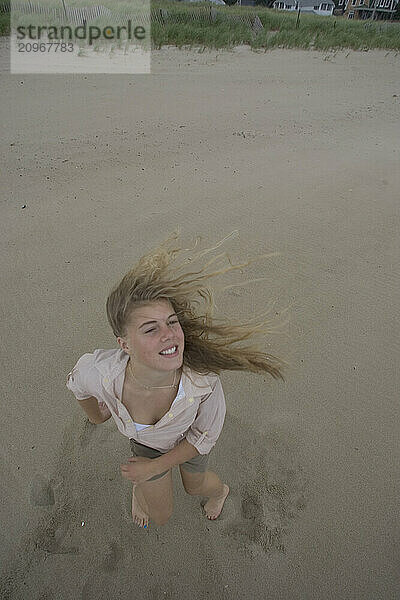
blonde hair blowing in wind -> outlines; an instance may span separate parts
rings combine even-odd
[[[176,266],[171,265],[175,260],[175,254],[194,250],[200,237],[196,238],[195,246],[189,250],[170,244],[180,236],[179,227],[163,241],[158,247],[141,257],[138,262],[111,291],[107,299],[106,306],[107,318],[116,337],[126,337],[132,310],[161,299],[167,299],[171,304],[178,317],[185,336],[183,367],[187,366],[201,374],[215,373],[219,375],[222,370],[237,370],[263,374],[267,371],[273,378],[284,380],[282,369],[287,363],[276,357],[261,351],[258,345],[237,346],[238,342],[263,334],[269,334],[279,331],[266,316],[271,309],[245,323],[234,323],[214,318],[213,313],[215,305],[213,291],[203,285],[206,280],[236,269],[240,269],[264,257],[277,255],[278,253],[264,254],[241,264],[233,266],[227,253],[220,254],[207,262],[201,269],[183,272],[189,262],[191,266],[205,255],[218,247],[237,230],[225,237],[215,246],[197,253]],[[211,272],[207,272],[210,265],[227,256],[230,266]],[[223,287],[221,291],[267,278],[266,277]],[[205,303],[204,315],[199,313],[194,306],[201,304],[202,299]]]

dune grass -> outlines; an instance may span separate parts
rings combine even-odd
[[[394,23],[350,20],[337,16],[326,17],[302,13],[297,26],[297,14],[260,7],[232,6],[221,7],[216,5],[213,6],[214,20],[210,20],[210,3],[195,3],[169,2],[154,0],[151,7],[166,10],[170,16],[164,23],[152,22],[152,39],[154,47],[159,48],[167,44],[179,46],[201,46],[213,48],[230,48],[239,44],[247,44],[255,49],[288,48],[297,48],[323,50],[347,48],[358,50],[378,48],[400,50],[400,22]],[[253,32],[249,26],[224,19],[233,15],[246,15],[252,18],[257,14],[264,28],[257,33]],[[203,14],[203,21],[194,20],[191,16],[196,9]]]
[[[2,36],[9,35],[10,31],[10,18],[9,14],[5,13],[6,14],[0,14],[0,36]]]
[[[326,17],[301,13],[298,25],[297,14],[262,7],[228,6],[211,5],[205,2],[193,3],[159,0],[133,2],[114,0],[67,0],[68,6],[87,6],[93,4],[101,4],[116,12],[126,13],[132,5],[136,8],[150,6],[152,10],[151,33],[152,48],[160,48],[165,45],[174,45],[178,47],[229,48],[242,44],[248,45],[255,49],[292,48],[312,49],[323,51],[337,49],[367,50],[376,48],[400,51],[400,22],[370,21],[349,20],[345,18],[336,16]],[[257,14],[264,28],[255,33],[247,23],[233,21],[234,15],[247,17],[252,20]],[[0,12],[0,35],[7,35],[9,31],[9,15]],[[41,0],[41,5],[60,7],[60,0]],[[38,14],[32,20],[40,19]],[[197,19],[192,18],[194,14],[198,15]],[[102,24],[103,18],[97,23]],[[1,5],[5,0],[0,0]]]

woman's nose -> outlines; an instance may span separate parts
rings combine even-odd
[[[164,338],[162,339],[171,337],[172,333],[169,327],[170,326],[163,326],[161,332],[161,337]]]

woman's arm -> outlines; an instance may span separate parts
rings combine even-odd
[[[111,413],[107,407],[104,402],[99,403],[95,397],[90,397],[83,400],[78,400],[78,402],[88,417],[90,422],[94,424],[100,424],[105,422],[111,417]]]

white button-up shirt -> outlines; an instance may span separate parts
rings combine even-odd
[[[126,408],[121,401],[123,384],[129,355],[121,349],[98,349],[91,353],[83,354],[68,375],[66,386],[75,396],[77,400],[83,400],[92,396],[106,404],[120,432],[124,435],[161,452],[166,452],[173,448],[184,438],[197,449],[200,454],[208,454],[216,442],[222,430],[226,412],[225,398],[219,376],[214,373],[202,375],[184,365],[177,394],[168,412],[155,424],[142,429],[137,429]]]

